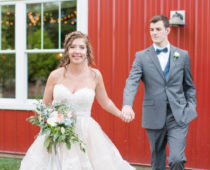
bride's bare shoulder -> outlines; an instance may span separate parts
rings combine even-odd
[[[103,78],[101,73],[100,70],[99,70],[95,68],[91,68],[92,72],[93,72],[94,80],[96,84],[97,86],[97,84],[101,84],[102,81],[103,83]]]
[[[100,77],[102,77],[101,73],[98,69],[94,68],[91,68],[91,70],[94,74],[94,76],[98,79]]]
[[[49,76],[48,79],[49,80],[53,82],[55,82],[59,81],[60,78],[63,77],[65,69],[63,68],[65,67],[62,67],[58,68],[52,71]]]

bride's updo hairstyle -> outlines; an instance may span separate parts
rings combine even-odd
[[[84,39],[84,41],[86,45],[87,51],[87,55],[88,65],[90,65],[94,64],[94,57],[92,53],[92,48],[90,44],[90,42],[88,36],[79,31],[75,31],[70,33],[65,36],[64,47],[65,51],[64,52],[64,56],[61,60],[59,66],[60,67],[65,67],[63,68],[67,69],[67,67],[70,63],[70,60],[68,51],[74,40],[80,38]]]

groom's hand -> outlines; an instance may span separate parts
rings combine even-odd
[[[125,105],[122,109],[122,118],[124,122],[128,122],[132,121],[135,117],[135,113],[133,111],[132,107],[128,105]]]

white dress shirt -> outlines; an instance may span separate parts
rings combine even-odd
[[[165,46],[168,48],[168,52],[166,53],[162,52],[159,54],[157,56],[159,60],[160,65],[161,65],[162,70],[163,72],[167,64],[169,58],[170,50],[170,43],[167,44],[169,45]],[[154,43],[153,45],[155,49],[155,52],[157,48],[160,49],[164,49],[162,48],[157,47]]]

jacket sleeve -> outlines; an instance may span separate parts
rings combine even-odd
[[[141,57],[143,57],[139,54],[136,54],[135,59],[133,63],[132,68],[129,74],[129,76],[126,81],[126,83],[123,94],[123,106],[128,105],[133,106],[133,103],[136,93],[137,92],[141,77],[142,77],[142,70]]]
[[[191,109],[195,111],[196,107],[196,91],[195,87],[193,83],[193,80],[191,70],[190,61],[188,53],[186,53],[184,69],[183,87],[184,92],[186,100],[187,100],[187,107],[191,107]]]

